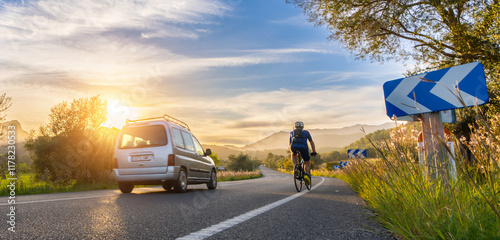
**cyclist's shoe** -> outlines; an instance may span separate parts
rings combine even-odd
[[[309,184],[311,183],[309,174],[305,174],[304,176],[304,180]]]

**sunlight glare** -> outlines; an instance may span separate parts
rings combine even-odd
[[[112,128],[110,127],[115,127],[119,129],[120,129],[126,124],[126,120],[129,119],[136,119],[138,115],[135,110],[131,107],[128,106],[122,102],[117,100],[108,100],[108,104],[107,108],[108,112],[108,120],[101,126]]]

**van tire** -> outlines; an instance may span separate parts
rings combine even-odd
[[[215,169],[213,169],[210,176],[210,182],[207,183],[207,188],[211,190],[216,189],[217,185],[217,177]]]
[[[181,167],[179,174],[177,182],[174,185],[174,190],[177,192],[182,193],[187,191],[187,176],[186,171],[182,168]]]
[[[118,186],[121,192],[124,193],[131,193],[134,187],[134,185],[132,184],[120,182],[118,182]]]

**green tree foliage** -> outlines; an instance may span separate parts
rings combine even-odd
[[[267,157],[266,158],[263,163],[268,167],[273,169],[284,168],[288,170],[294,169],[293,168],[293,162],[291,161],[291,157],[290,155],[286,156],[282,155],[276,155],[272,153],[268,153]]]
[[[95,95],[94,97],[82,99],[76,99],[69,104],[65,101],[52,108],[49,117],[49,123],[40,127],[38,134],[33,133],[25,145],[26,149],[30,152],[33,161],[32,166],[38,178],[43,178],[56,183],[66,184],[70,183],[74,180],[81,182],[89,183],[106,180],[110,180],[110,171],[113,167],[113,160],[114,146],[119,130],[115,128],[111,129],[99,126],[106,121],[107,115],[107,101]]]
[[[471,0],[436,0],[418,1],[396,0],[288,0],[300,7],[309,16],[311,21],[319,25],[325,25],[331,32],[330,38],[338,41],[361,58],[368,57],[378,61],[382,61],[390,59],[405,60],[411,59],[424,66],[432,68],[457,65],[474,61],[479,61],[497,65],[500,59],[500,47],[498,42],[499,32],[498,24],[499,8],[498,2],[494,0],[475,1]],[[488,69],[492,70],[497,68],[488,64]]]
[[[321,165],[325,162],[323,158],[321,158],[321,154],[317,153],[319,154],[313,157],[310,157],[312,158],[308,161],[311,161],[311,169],[321,169]]]
[[[372,158],[378,157],[378,151],[374,148],[380,148],[386,145],[386,143],[391,137],[391,131],[393,131],[397,128],[389,129],[378,130],[372,133],[368,134],[364,137],[358,140],[343,148],[341,151],[346,154],[346,158],[347,158],[347,149],[367,149],[368,155],[367,157]],[[409,137],[418,135],[422,128],[420,123],[414,122],[409,122],[403,125],[406,127],[400,126],[398,129],[401,135]],[[371,144],[374,143],[375,147]],[[414,143],[416,144],[416,140]]]
[[[214,162],[216,166],[220,166],[221,164],[221,160],[218,155],[219,154],[217,154],[213,152],[209,156]]]
[[[416,67],[405,74],[410,75],[477,61],[484,65],[488,83],[490,103],[481,108],[488,118],[500,111],[500,3],[496,0],[427,0],[423,1],[387,0],[286,0],[299,6],[310,17],[310,21],[320,25],[325,25],[331,32],[330,39],[336,40],[352,52],[359,58],[368,58],[382,62],[392,59],[400,61],[413,61]],[[469,137],[470,133],[468,125],[474,123],[475,116],[470,111],[459,110],[457,124],[448,126],[456,135]]]
[[[256,159],[251,159],[250,155],[245,154],[241,153],[238,155],[230,155],[229,157],[227,169],[231,171],[253,171],[260,165],[260,161]]]

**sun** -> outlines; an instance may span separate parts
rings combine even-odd
[[[108,99],[107,108],[108,113],[108,117],[107,121],[101,126],[112,128],[110,127],[115,127],[119,129],[120,129],[126,124],[126,120],[129,119],[136,119],[138,115],[135,109],[127,105],[120,101],[112,99]]]

